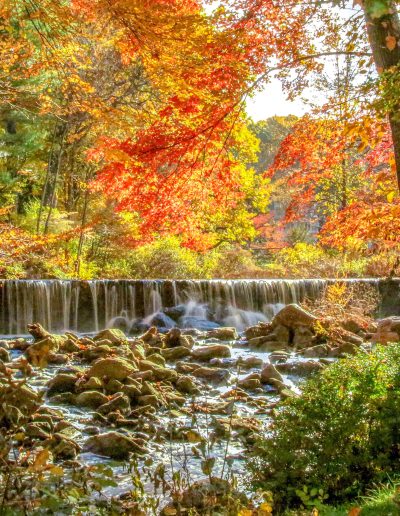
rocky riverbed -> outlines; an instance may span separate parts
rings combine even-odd
[[[38,453],[47,449],[52,461],[67,469],[102,462],[112,466],[116,483],[107,490],[109,495],[124,496],[131,486],[131,458],[139,471],[147,473],[145,488],[150,491],[162,484],[179,484],[181,496],[172,503],[201,508],[206,499],[201,496],[188,496],[195,482],[209,482],[212,477],[228,478],[231,474],[243,479],[244,461],[260,433],[266,431],[272,414],[286,398],[297,395],[303,379],[344,355],[354,353],[361,347],[368,351],[375,342],[399,341],[400,318],[392,317],[376,323],[361,317],[345,317],[340,321],[317,317],[296,305],[287,305],[269,322],[250,327],[240,336],[234,328],[215,328],[207,331],[172,329],[163,334],[155,327],[134,338],[129,338],[119,329],[106,329],[94,335],[52,335],[38,324],[29,325],[30,339],[22,338],[0,341],[0,396],[6,410],[2,412],[2,427],[7,428],[19,421],[18,446]]]

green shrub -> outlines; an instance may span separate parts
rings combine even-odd
[[[388,474],[400,473],[400,345],[392,345],[385,347],[377,347],[371,354],[361,351],[354,357],[344,359],[328,367],[319,375],[312,378],[304,384],[302,393],[299,397],[287,400],[277,415],[266,436],[261,437],[249,464],[253,486],[272,491],[278,507],[341,502],[363,493],[375,483],[386,479]]]

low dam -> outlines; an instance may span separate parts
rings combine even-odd
[[[68,280],[0,280],[0,335],[25,335],[27,323],[38,322],[50,331],[57,332],[68,330],[79,332],[93,332],[111,326],[117,326],[127,332],[132,332],[139,321],[151,323],[154,314],[163,314],[166,328],[172,320],[182,327],[199,327],[207,321],[236,327],[240,330],[260,320],[269,320],[284,304],[301,302],[306,298],[313,300],[318,299],[328,285],[337,282],[367,284],[377,291],[380,297],[379,316],[400,314],[400,279],[348,279],[344,280],[324,279],[191,280],[96,280],[90,281]]]

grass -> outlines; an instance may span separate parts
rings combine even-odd
[[[395,481],[390,481],[386,484],[379,485],[370,491],[369,494],[359,499],[359,501],[347,506],[337,507],[326,506],[318,512],[318,516],[400,516],[400,480]],[[285,514],[288,516],[311,516],[311,510],[291,511]],[[359,513],[355,510],[352,513],[352,509],[361,509]]]

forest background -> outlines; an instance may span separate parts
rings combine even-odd
[[[387,0],[366,0],[362,2],[287,2],[228,0],[205,6],[194,0],[107,0],[5,0],[0,8],[0,276],[8,278],[52,277],[67,278],[299,277],[384,276],[396,274],[400,243],[400,203],[398,194],[400,126],[398,111],[399,89],[400,35],[396,4]],[[247,100],[264,89],[273,76],[279,78],[289,98],[308,97],[309,112],[303,116],[277,116],[255,122],[245,113]],[[318,103],[311,102],[312,92],[318,91]]]

